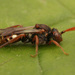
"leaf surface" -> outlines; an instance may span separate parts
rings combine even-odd
[[[39,55],[35,58],[30,57],[31,54],[35,55],[35,46],[34,46],[31,44],[26,44],[26,45],[20,42],[10,45],[9,45],[5,47],[0,49],[0,74],[3,75],[37,75],[75,75],[75,56],[75,33],[73,30],[72,32],[68,32],[62,35],[63,39],[63,40],[60,44],[63,48],[65,51],[65,52],[69,53],[69,56],[64,55],[60,48],[56,46],[53,44],[49,46],[50,45],[47,45],[39,46]],[[13,25],[17,25],[20,24],[24,26],[34,26],[36,24],[46,24],[52,28],[56,28],[60,31],[67,29],[71,27],[75,27],[75,0],[11,0],[13,1],[7,0],[0,0],[0,28],[5,28]]]

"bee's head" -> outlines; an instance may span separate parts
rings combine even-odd
[[[62,40],[62,35],[61,34],[57,29],[53,28],[52,31],[52,36],[53,40],[57,41],[59,44]]]

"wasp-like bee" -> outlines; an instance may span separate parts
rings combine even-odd
[[[56,28],[52,28],[52,29],[48,26],[44,24],[37,24],[34,26],[24,27],[21,25],[17,25],[9,27],[4,29],[0,29],[0,48],[1,48],[11,43],[18,42],[19,41],[23,41],[21,42],[27,43],[31,42],[32,44],[36,44],[36,54],[34,55],[30,55],[33,57],[37,56],[38,52],[38,45],[41,44],[51,44],[52,42],[59,47],[60,47],[64,54],[68,55],[68,53],[66,53],[60,45],[59,43],[62,41],[62,34],[69,31],[75,31],[75,27],[70,28],[61,32],[59,32]]]

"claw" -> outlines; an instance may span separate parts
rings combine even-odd
[[[31,57],[35,57],[39,54],[34,54],[36,55],[30,55]]]

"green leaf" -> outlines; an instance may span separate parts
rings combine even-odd
[[[68,32],[62,35],[63,39],[63,40],[60,44],[63,48],[65,51],[65,52],[69,53],[69,56],[64,55],[60,48],[54,45],[53,44],[49,46],[50,45],[40,45],[39,48],[39,54],[38,56],[34,58],[30,57],[31,54],[35,55],[35,46],[34,46],[31,44],[24,44],[20,42],[10,45],[7,46],[0,49],[0,74],[3,75],[75,75],[75,41],[75,33],[73,30],[72,32]],[[75,27],[75,0],[0,0],[0,28],[3,28],[8,27],[14,25],[20,24],[24,26],[33,26],[38,23],[39,24],[46,24],[50,27],[52,28],[56,28],[60,31],[73,27]]]

